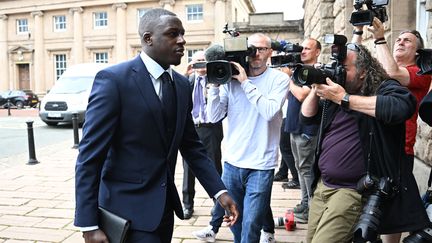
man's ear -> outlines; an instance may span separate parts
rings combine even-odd
[[[363,70],[360,75],[360,79],[363,80],[364,79],[366,75],[366,72],[367,71]]]
[[[148,45],[152,45],[152,40],[151,36],[152,36],[150,32],[144,32],[143,37],[142,37],[144,41],[144,43],[146,43]]]

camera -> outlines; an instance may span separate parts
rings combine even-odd
[[[232,79],[232,75],[240,74],[234,65],[230,63],[231,61],[239,63],[243,68],[248,69],[248,58],[249,56],[253,57],[256,53],[256,48],[253,46],[248,46],[247,39],[246,37],[239,37],[239,33],[232,29],[228,29],[228,24],[226,24],[224,28],[223,33],[228,33],[232,36],[224,39],[224,46],[216,45],[210,46],[205,52],[205,56],[207,61],[207,65],[206,63],[208,82],[211,83],[220,84],[224,84],[228,82]]]
[[[206,66],[207,62],[195,62],[197,63],[193,63],[192,66],[193,69],[199,69],[206,68]]]
[[[410,235],[403,239],[403,243],[425,243],[432,242],[432,230],[429,226],[428,228],[420,230],[410,234]]]
[[[432,49],[418,49],[417,52],[418,54],[416,58],[416,63],[420,70],[421,71],[417,72],[417,75],[425,75],[432,74]]]
[[[312,66],[308,66],[300,64],[297,64],[294,70],[293,75],[293,79],[296,84],[301,86],[306,85],[310,85],[314,83],[319,84],[326,84],[326,79],[327,77],[331,79],[342,86],[344,86],[346,77],[346,71],[343,65],[343,61],[345,60],[347,51],[347,47],[345,45],[347,41],[346,37],[342,35],[331,34],[327,34],[324,38],[324,42],[328,44],[333,44],[331,47],[331,59],[334,61],[316,68]]]
[[[273,50],[278,52],[278,55],[274,56],[271,57],[271,67],[295,67],[297,64],[302,63],[301,60],[301,53],[303,49],[301,45],[288,42],[284,40],[279,41],[273,40],[271,43],[271,47]]]
[[[368,196],[367,201],[362,210],[359,220],[354,229],[354,235],[353,242],[357,243],[370,241],[373,242],[377,240],[378,234],[378,227],[379,227],[382,214],[382,205],[384,201],[392,197],[394,193],[392,181],[388,177],[384,177],[378,178],[367,174],[358,181],[356,190],[361,194]]]
[[[389,0],[355,0],[354,4],[354,8],[357,10],[351,14],[350,23],[354,26],[372,25],[373,18],[376,17],[383,23],[387,21],[388,19],[385,6],[388,5]],[[367,10],[362,9],[363,5],[367,5]]]

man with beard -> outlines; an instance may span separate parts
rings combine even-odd
[[[356,189],[358,181],[367,174],[377,178],[388,178],[396,198],[382,198],[383,217],[379,218],[378,234],[382,227],[393,223],[388,220],[392,214],[400,214],[396,211],[389,211],[397,204],[398,196],[414,178],[411,172],[400,176],[401,168],[407,158],[404,150],[405,128],[405,121],[411,117],[415,110],[416,102],[414,96],[396,80],[390,79],[383,68],[364,46],[350,43],[347,47],[347,55],[343,63],[346,70],[346,80],[344,84],[338,84],[327,78],[327,84],[314,84],[311,91],[303,103],[301,110],[301,120],[306,123],[321,120],[318,138],[317,154],[313,172],[314,178],[313,188],[314,192],[310,206],[308,227],[307,242],[351,242],[354,229],[362,210],[362,195]],[[423,225],[428,215],[419,213],[416,226]],[[415,210],[422,210],[422,203],[417,201],[412,204]]]

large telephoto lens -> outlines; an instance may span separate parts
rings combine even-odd
[[[318,84],[326,84],[326,78],[328,77],[332,78],[331,72],[323,69],[317,69],[312,66],[311,66],[301,65],[303,66],[299,66],[294,70],[293,74],[293,78],[295,83],[301,86],[306,85],[310,85],[315,83]]]

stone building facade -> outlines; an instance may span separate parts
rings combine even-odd
[[[139,53],[141,49],[140,39],[137,33],[139,18],[147,9],[161,7],[176,13],[182,21],[186,31],[185,38],[187,42],[185,54],[179,66],[174,68],[181,72],[184,70],[193,53],[198,50],[202,50],[214,43],[222,44],[227,35],[223,33],[224,26],[228,23],[230,28],[235,28],[243,35],[248,35],[257,30],[269,34],[272,38],[279,39],[301,40],[303,32],[302,20],[288,21],[283,21],[283,13],[255,14],[255,8],[251,0],[94,0],[20,0],[19,4],[14,0],[0,0],[0,91],[11,89],[32,89],[38,94],[43,96],[53,85],[56,80],[67,67],[77,63],[98,62],[117,63],[131,58]]]
[[[102,62],[115,63],[129,59],[139,53],[141,46],[139,37],[137,33],[139,18],[147,9],[161,7],[176,13],[182,21],[186,30],[187,49],[181,65],[176,69],[183,70],[194,51],[204,49],[214,42],[220,42],[224,37],[222,31],[225,23],[240,22],[248,22],[249,14],[256,11],[251,0],[91,0],[19,0],[0,0],[0,90],[15,89],[32,89],[37,93],[42,95],[51,88],[55,81],[67,66],[79,63],[90,62]]]
[[[352,0],[305,0],[303,5],[305,10],[304,23],[304,35],[320,39],[324,35],[329,33],[342,34],[351,40],[353,27],[348,21],[354,8]],[[417,29],[422,35],[425,41],[426,48],[432,48],[432,16],[430,13],[432,10],[432,0],[390,0],[386,8],[387,10],[388,20],[385,24],[386,30],[385,36],[388,43],[394,43],[401,30],[410,29]],[[418,124],[419,124],[415,149],[416,160],[415,173],[419,186],[423,191],[426,187],[427,181],[432,163],[432,128],[427,126],[419,117]],[[373,53],[374,47],[370,34],[366,30],[364,35],[365,39],[364,43]],[[329,60],[329,46],[324,44],[324,54],[320,61],[327,63]],[[392,48],[393,44],[388,44]]]

